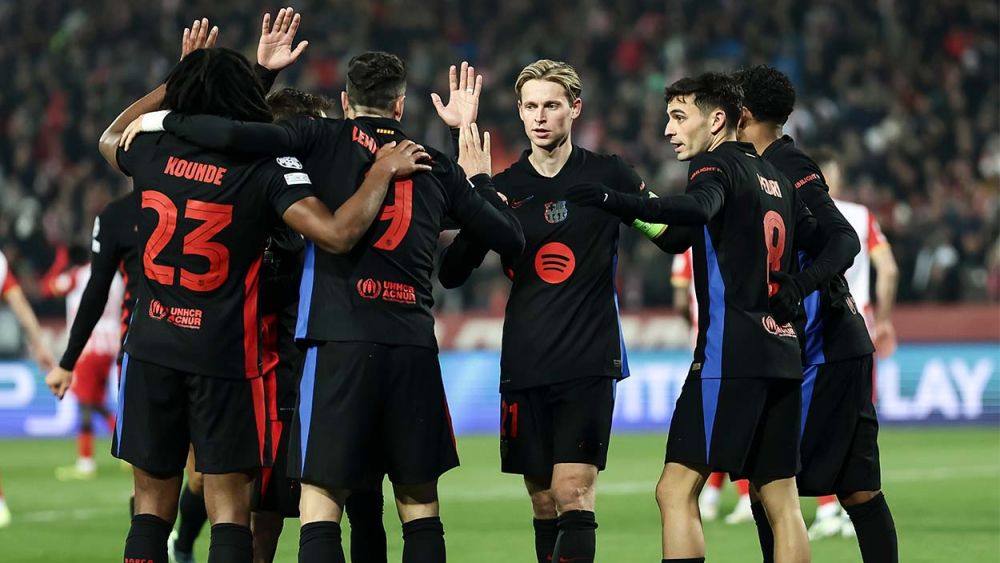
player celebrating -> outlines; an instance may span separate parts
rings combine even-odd
[[[93,458],[93,415],[98,414],[104,417],[109,429],[115,427],[114,417],[105,404],[105,399],[109,375],[118,355],[120,347],[120,317],[124,296],[124,283],[120,276],[113,275],[103,311],[82,352],[76,366],[72,389],[80,404],[81,416],[78,438],[78,450],[79,456],[75,465],[57,468],[56,475],[61,480],[96,478],[96,463]],[[50,283],[47,293],[53,296],[66,296],[67,325],[72,326],[81,306],[83,295],[92,275],[92,267],[85,248],[75,247],[70,249],[71,260],[74,264],[69,270],[55,277]],[[99,217],[95,223],[95,234],[100,231]]]
[[[145,241],[144,274],[123,362],[119,410],[113,453],[135,466],[136,512],[125,548],[125,558],[166,561],[166,541],[176,510],[180,479],[189,441],[194,446],[199,470],[205,473],[206,504],[213,527],[209,562],[251,561],[252,551],[249,516],[250,474],[261,466],[264,420],[257,340],[257,283],[262,245],[261,227],[280,218],[331,251],[345,252],[354,246],[353,234],[374,219],[373,201],[381,201],[393,176],[418,171],[417,160],[426,156],[412,143],[384,151],[355,197],[334,215],[303,187],[311,181],[306,173],[287,173],[273,160],[253,161],[201,150],[164,134],[138,137],[131,152],[116,151],[122,130],[138,115],[162,105],[172,109],[228,115],[250,121],[270,121],[261,85],[247,60],[236,52],[222,49],[192,49],[213,44],[218,29],[207,32],[207,19],[193,39],[186,31],[182,59],[164,84],[122,112],[101,138],[101,151],[108,163],[135,177],[144,211],[139,223],[139,237]],[[61,397],[68,382],[57,382],[53,390]]]
[[[521,256],[500,256],[513,284],[506,308],[501,359],[501,415],[500,444],[502,471],[522,475],[532,503],[537,561],[593,561],[596,547],[595,497],[598,472],[606,466],[616,382],[629,374],[627,359],[619,325],[615,275],[620,224],[633,224],[632,218],[623,221],[599,211],[567,204],[566,193],[572,187],[587,183],[630,194],[643,193],[644,183],[620,157],[593,153],[572,143],[572,125],[582,112],[582,83],[575,69],[564,61],[540,60],[523,68],[515,84],[519,113],[530,145],[518,162],[494,178],[498,190],[506,195],[525,232],[526,246]],[[482,81],[465,62],[459,71],[450,67],[450,98],[447,106],[436,93],[432,99],[442,120],[452,129],[475,120]],[[469,233],[461,232],[444,254],[439,278],[445,287],[458,286],[481,262],[487,250]],[[634,225],[660,245],[666,245],[665,226],[640,223]]]
[[[736,142],[736,130],[742,104],[742,90],[731,77],[710,72],[698,77],[682,79],[665,89],[669,122],[665,132],[680,160],[692,160],[686,194],[648,200],[582,185],[569,193],[571,201],[598,206],[617,215],[674,224],[703,225],[701,235],[693,237],[699,317],[699,336],[692,367],[676,406],[668,439],[665,467],[656,491],[663,521],[663,561],[704,561],[704,539],[696,501],[706,478],[713,469],[748,477],[766,508],[776,536],[776,560],[787,562],[809,561],[808,541],[798,504],[794,476],[798,469],[801,365],[793,326],[769,314],[770,299],[790,290],[776,287],[781,272],[790,271],[792,248],[808,217],[790,184],[756,154],[752,145]]]
[[[21,288],[12,272],[5,255],[0,250],[0,295],[11,309],[25,333],[30,348],[40,369],[45,370],[51,369],[55,364],[54,360],[43,341],[40,326],[36,317]],[[0,529],[10,524],[12,517],[3,494],[2,486],[0,486]]]
[[[839,275],[824,285],[810,281],[805,270],[782,281],[783,285],[794,285],[803,300],[806,316],[802,337],[804,376],[802,388],[802,470],[798,477],[799,493],[806,496],[837,494],[855,525],[863,558],[867,562],[898,561],[896,533],[892,517],[880,488],[880,474],[877,440],[878,424],[873,401],[873,347],[865,328],[863,319],[843,277]],[[782,128],[794,106],[795,94],[788,77],[774,69],[761,65],[737,73],[736,77],[746,92],[739,136],[749,142],[795,186],[796,191],[814,214],[821,229],[829,233],[845,233],[858,248],[856,233],[829,196],[824,177],[816,163],[795,146],[791,137],[783,136]],[[757,511],[756,517],[765,559],[769,560],[768,522]],[[800,253],[799,260],[802,267],[823,259],[823,255]]]

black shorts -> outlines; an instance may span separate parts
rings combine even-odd
[[[703,379],[689,373],[677,402],[668,436],[665,461],[697,466],[706,466],[715,471],[729,472],[734,479],[743,478],[760,481],[795,477],[799,467],[799,435],[801,408],[801,382],[797,380],[768,378],[752,379]]]
[[[288,476],[287,454],[291,420],[278,407],[277,394],[278,380],[278,370],[272,369],[263,375],[266,395],[268,399],[270,417],[266,446],[274,463],[269,467],[264,467],[256,479],[252,506],[255,511],[275,512],[289,518],[298,517],[301,487],[298,481]]]
[[[237,379],[209,377],[180,371],[143,361],[126,354],[123,359],[119,385],[119,402],[116,427],[112,444],[112,455],[152,474],[164,476],[180,475],[184,469],[190,443],[194,448],[197,472],[219,474],[258,470],[265,462],[264,442],[268,416],[266,412],[262,379]]]
[[[802,389],[803,424],[801,445],[802,469],[797,479],[800,495],[805,496],[819,496],[831,494],[848,494],[860,491],[878,491],[881,487],[879,452],[877,443],[878,423],[873,397],[873,358],[869,355],[858,358],[815,366],[807,366]]]
[[[544,386],[501,391],[501,418],[500,441],[501,466],[502,472],[538,477],[546,477],[552,474],[554,463],[578,463],[592,465],[602,471],[606,466],[614,406],[616,380],[608,377],[589,377]]]
[[[455,441],[436,350],[414,346],[396,346],[359,342],[325,342],[309,348],[306,353],[300,385],[299,402],[292,424],[289,446],[289,476],[328,489],[371,490],[378,486],[385,474],[396,484],[418,484],[432,481],[459,464]]]

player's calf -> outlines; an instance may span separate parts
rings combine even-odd
[[[302,482],[299,509],[302,526],[300,531],[299,556],[299,563],[345,563],[342,543],[342,535],[340,523],[343,516],[343,508],[349,492],[345,490],[330,491],[318,486]]]
[[[251,518],[253,537],[253,563],[273,563],[279,538],[283,528],[284,517],[280,513],[268,511],[253,511]]]
[[[773,534],[774,542],[774,562],[779,563],[807,563],[811,560],[809,543],[805,524],[801,514],[798,492],[794,477],[763,482],[754,482],[753,486],[760,498]]]
[[[204,474],[204,495],[207,512],[212,523],[209,556],[208,563],[251,563],[253,558],[253,541],[250,526],[250,505],[252,493],[253,477],[250,473]]]
[[[134,468],[135,502],[136,513],[133,517],[124,548],[124,560],[151,561],[156,563],[167,562],[167,541],[176,513],[181,477],[177,475],[158,476],[138,468]]]
[[[404,543],[403,552],[403,563],[418,563],[445,562],[446,554],[443,526],[439,517],[439,507],[437,491],[437,480],[426,483],[414,485],[393,484],[397,507],[402,526]]]
[[[898,562],[898,540],[893,518],[882,491],[861,491],[849,494],[838,495],[855,528],[864,563],[884,562],[893,563]]]
[[[663,558],[667,560],[703,558],[705,553],[704,538],[698,505],[698,497],[710,473],[709,467],[700,466],[696,467],[670,462],[665,465],[656,487],[656,499],[661,513]]]

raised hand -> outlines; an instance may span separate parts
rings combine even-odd
[[[481,143],[477,123],[460,126],[459,135],[459,149],[458,162],[469,179],[480,174],[492,175],[490,143],[490,134],[484,131]]]
[[[270,13],[264,13],[261,34],[257,51],[257,63],[271,71],[279,71],[293,64],[308,46],[308,41],[301,41],[293,50],[292,46],[301,21],[301,15],[294,12],[293,7],[279,9],[272,28]]]
[[[405,177],[421,171],[431,171],[431,166],[427,163],[431,157],[422,146],[410,140],[405,140],[398,143],[394,142],[383,145],[376,154],[376,160],[372,167],[382,167],[386,169],[396,177]]]
[[[454,64],[449,68],[449,99],[447,105],[443,103],[441,97],[435,93],[431,94],[432,101],[441,119],[451,128],[455,128],[467,126],[475,122],[478,114],[479,100],[483,79],[482,75],[476,75],[474,67],[463,61],[459,71]]]
[[[208,48],[214,47],[220,29],[216,26],[209,28],[209,21],[206,17],[200,20],[195,20],[190,28],[185,28],[182,37],[181,59],[197,49]]]

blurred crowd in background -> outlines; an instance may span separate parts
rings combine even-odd
[[[679,0],[602,2],[583,0],[392,1],[309,0],[290,3],[304,17],[299,36],[311,42],[303,58],[279,78],[280,83],[338,98],[350,56],[371,48],[393,52],[406,59],[410,75],[403,126],[411,136],[447,151],[450,139],[429,101],[431,91],[447,95],[447,65],[469,59],[485,77],[479,124],[492,133],[495,171],[503,170],[527,147],[513,92],[514,79],[523,66],[543,56],[575,64],[584,81],[584,111],[573,132],[576,145],[622,156],[636,167],[648,186],[661,194],[683,190],[688,165],[676,161],[662,134],[665,123],[663,86],[681,77],[706,70],[729,70],[764,62],[787,72],[798,90],[798,104],[786,128],[806,150],[828,146],[841,154],[848,184],[844,197],[874,209],[901,265],[899,301],[942,302],[1000,300],[1000,243],[998,239],[998,184],[1000,180],[1000,107],[997,3],[989,0]],[[221,28],[219,45],[238,49],[253,59],[263,11],[275,13],[280,6],[233,0],[87,0],[51,0],[44,2],[0,2],[0,63],[4,76],[0,96],[0,245],[29,295],[45,314],[58,314],[62,306],[40,295],[41,281],[65,265],[68,246],[88,243],[94,217],[110,199],[130,189],[130,181],[111,170],[98,156],[97,141],[104,128],[127,105],[160,83],[178,58],[181,29],[203,15]],[[624,233],[618,279],[624,309],[670,305],[670,260],[635,233]],[[507,285],[498,265],[488,262],[463,290],[441,295],[441,307],[450,311],[501,308]]]

